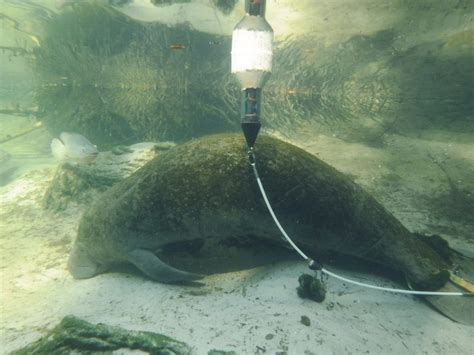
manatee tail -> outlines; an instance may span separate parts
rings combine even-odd
[[[203,276],[196,274],[190,273],[176,269],[166,264],[158,258],[155,254],[148,250],[142,249],[136,249],[128,253],[128,260],[147,276],[156,281],[167,283],[172,283],[189,282],[201,279]]]
[[[457,322],[462,324],[474,326],[474,294],[466,296],[429,296],[425,299],[436,309],[449,318]],[[453,264],[452,275],[447,283],[437,291],[450,292],[473,292],[474,278],[474,259],[466,256],[453,250],[450,257]]]

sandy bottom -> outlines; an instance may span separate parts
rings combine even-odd
[[[81,281],[73,280],[66,270],[67,258],[84,206],[70,206],[65,212],[55,213],[41,209],[41,199],[54,173],[55,163],[45,155],[43,160],[18,160],[27,168],[12,181],[0,188],[0,253],[1,288],[0,310],[1,354],[24,346],[45,334],[67,314],[73,314],[90,322],[116,325],[132,330],[143,330],[161,333],[185,342],[194,348],[195,354],[204,354],[210,349],[233,350],[240,354],[264,353],[313,354],[369,353],[378,354],[467,354],[473,352],[474,328],[455,323],[434,311],[419,298],[362,289],[333,279],[327,280],[328,294],[325,302],[320,304],[299,298],[296,293],[298,275],[309,271],[301,261],[288,261],[251,270],[208,276],[202,288],[165,285],[153,282],[136,275],[112,273]],[[382,202],[411,230],[442,233],[458,248],[473,250],[472,227],[467,210],[457,215],[443,215],[443,211],[456,209],[453,190],[472,191],[474,159],[472,147],[465,143],[451,143],[441,140],[388,136],[385,148],[371,148],[361,145],[344,143],[336,139],[313,135],[311,140],[302,137],[299,144],[346,173],[350,174]],[[342,274],[379,285],[400,286],[378,276],[347,270],[335,269]],[[437,200],[443,197],[454,206],[449,209]],[[308,327],[301,322],[301,316],[307,316],[311,322]]]

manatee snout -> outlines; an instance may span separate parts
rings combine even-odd
[[[76,243],[72,250],[69,258],[67,267],[72,276],[76,279],[85,279],[93,277],[106,271],[105,265],[95,262],[84,249],[79,245],[81,244]]]

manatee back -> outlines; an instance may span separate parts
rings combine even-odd
[[[226,229],[230,233],[255,233],[257,217],[261,217],[261,228],[274,230],[273,224],[264,205],[250,165],[247,160],[245,141],[240,134],[224,134],[202,138],[174,148],[152,160],[135,173],[106,192],[85,215],[81,223],[81,231],[87,229],[93,238],[103,239],[112,234],[115,242],[125,230],[146,234],[151,232],[158,234],[200,233],[214,229],[216,233]],[[355,198],[361,199],[359,188],[342,174],[310,154],[292,145],[270,137],[260,136],[256,147],[257,161],[260,175],[274,208],[284,220],[293,221],[297,219],[301,225],[312,226],[319,220],[318,228],[330,230],[339,228],[352,221]]]

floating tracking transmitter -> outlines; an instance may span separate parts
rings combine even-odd
[[[231,72],[236,76],[240,83],[241,87],[241,125],[249,148],[253,148],[260,129],[261,93],[262,88],[272,71],[272,57],[273,31],[271,27],[265,19],[265,0],[246,0],[245,5],[246,16],[238,23],[234,29],[232,37],[231,68]]]

